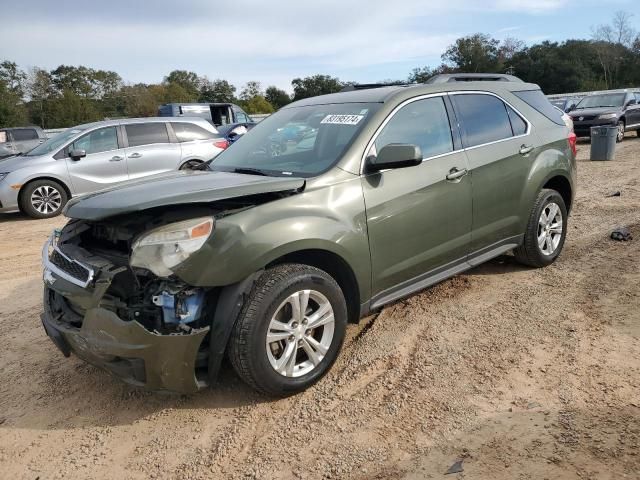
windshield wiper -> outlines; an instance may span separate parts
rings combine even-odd
[[[268,174],[261,170],[253,168],[249,168],[242,167],[238,168],[234,168],[233,173],[246,174],[252,175],[269,176]]]

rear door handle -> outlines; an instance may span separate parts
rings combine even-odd
[[[134,153],[130,155],[127,156],[130,158],[138,158],[142,157],[142,154],[138,153]]]
[[[450,171],[448,175],[446,176],[446,180],[451,181],[459,180],[461,178],[468,174],[468,170],[466,168],[462,169],[457,169],[459,168],[455,167],[450,170]]]
[[[523,155],[527,155],[532,152],[535,148],[533,145],[522,145],[519,151],[520,154]]]
[[[124,158],[120,156],[113,156],[109,161],[115,162],[119,161],[122,161]]]

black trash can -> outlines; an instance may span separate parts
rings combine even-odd
[[[616,143],[618,131],[618,127],[614,126],[601,126],[597,127],[591,127],[591,145],[590,160],[603,161],[613,160],[615,156]]]

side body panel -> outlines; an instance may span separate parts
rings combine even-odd
[[[195,286],[225,286],[241,281],[256,271],[283,256],[297,251],[313,249],[324,250],[340,257],[351,267],[359,286],[362,302],[370,297],[371,270],[365,211],[361,182],[359,177],[338,169],[310,182],[303,193],[270,202],[218,219],[212,236],[201,250],[176,269],[176,274],[186,282]]]

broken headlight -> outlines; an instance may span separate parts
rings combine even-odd
[[[131,266],[148,269],[160,277],[169,277],[172,273],[172,268],[183,262],[192,254],[199,250],[214,231],[214,221],[212,217],[202,217],[185,221],[174,223],[146,232],[134,243],[130,262]]]

